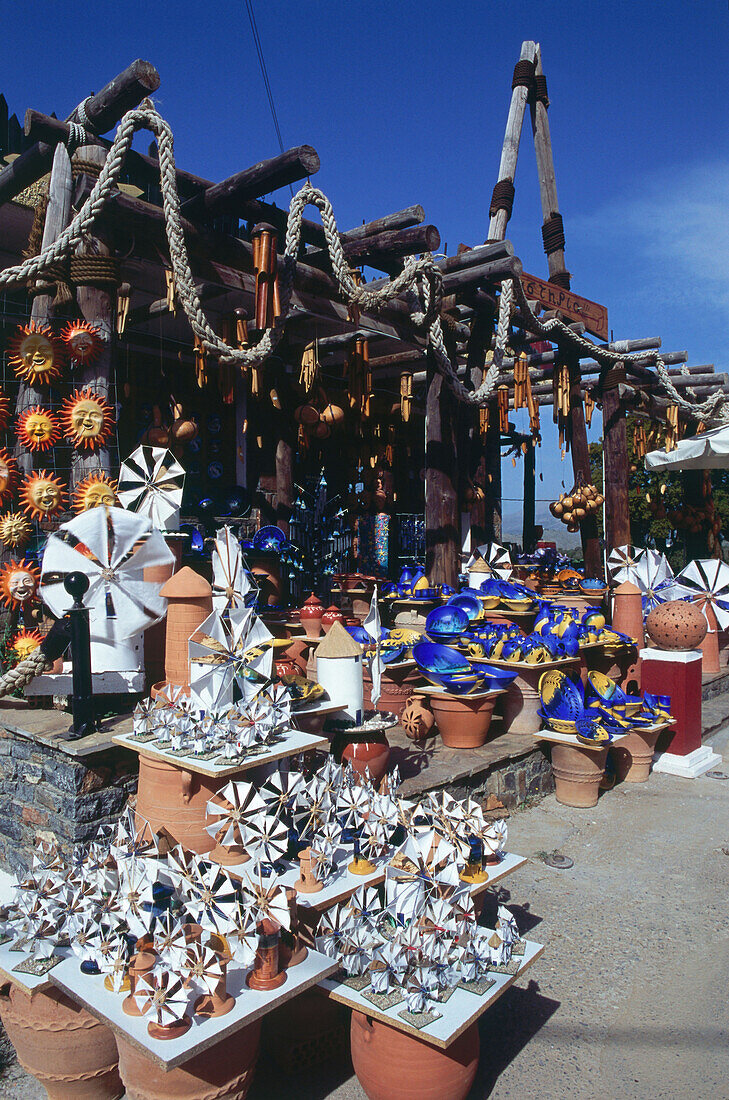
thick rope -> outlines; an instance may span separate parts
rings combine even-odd
[[[1,697],[23,687],[52,664],[46,657],[42,650],[38,648],[32,652],[17,665],[7,671],[0,679],[0,697]]]
[[[480,406],[492,400],[500,381],[501,369],[513,311],[518,308],[538,334],[586,352],[600,363],[654,360],[659,379],[675,404],[700,420],[729,419],[726,395],[716,393],[702,403],[686,401],[672,384],[665,365],[657,353],[623,354],[602,349],[574,332],[557,318],[541,323],[531,311],[518,277],[502,282],[494,356],[478,389],[470,390],[459,380],[445,348],[440,320],[443,276],[429,252],[417,260],[408,256],[402,272],[376,292],[356,284],[345,257],[331,204],[324,194],[307,182],[291,200],[280,277],[281,314],[253,348],[231,348],[212,330],[196,291],[182,227],[172,130],[148,100],[123,116],[95,186],[67,228],[42,252],[0,272],[0,287],[33,280],[64,260],[80,244],[113,194],[136,130],[147,129],[157,138],[164,216],[177,294],[192,328],[205,350],[216,355],[222,363],[236,364],[244,368],[260,365],[272,354],[281,339],[289,313],[304,210],[309,203],[319,208],[335,280],[343,297],[366,312],[375,312],[402,294],[412,309],[411,319],[417,327],[425,329],[428,346],[433,350],[436,366],[460,401]],[[78,111],[82,124],[86,121],[82,111]],[[73,130],[71,141],[80,135]]]

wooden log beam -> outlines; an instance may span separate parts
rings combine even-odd
[[[183,213],[189,218],[211,217],[226,214],[240,214],[242,204],[251,199],[255,199],[306,178],[319,171],[320,165],[319,155],[311,145],[301,145],[288,150],[275,157],[257,163],[209,187],[182,205]]]
[[[150,63],[138,59],[110,81],[104,88],[86,101],[84,108],[91,127],[95,133],[103,133],[116,124],[128,110],[136,106],[159,87],[160,79],[156,69]],[[44,142],[40,142],[33,145],[0,172],[0,205],[15,198],[22,190],[34,183],[50,170],[55,146]],[[78,123],[78,109],[74,109],[69,119]]]
[[[513,246],[510,241],[491,242],[457,254],[450,257],[440,258],[434,261],[444,275],[464,269],[514,256]],[[367,284],[369,289],[376,290],[387,284],[389,279],[381,279],[373,280]]]
[[[424,220],[424,210],[422,206],[417,204],[373,220],[341,233],[340,238],[346,253],[346,245],[370,236],[376,235],[383,232],[407,228],[421,224]],[[306,254],[306,262],[316,266],[329,264],[329,256],[327,248],[309,248]]]
[[[444,295],[454,294],[467,288],[477,286],[481,283],[488,282],[499,282],[520,275],[523,269],[520,260],[516,257],[508,256],[504,258],[446,273],[443,278],[443,291]]]
[[[529,88],[519,86],[513,89],[507,121],[498,174],[498,180],[514,180],[517,164],[520,138],[525,110],[529,94]],[[497,210],[490,220],[488,234],[488,241],[500,240],[505,237],[509,215],[506,210]],[[536,43],[532,41],[525,41],[521,47],[520,60],[534,62],[537,48]]]
[[[440,233],[435,225],[417,225],[409,228],[386,230],[374,235],[343,242],[344,251],[348,262],[354,266],[365,263],[376,267],[378,259],[390,260],[424,252],[435,251],[440,245]]]
[[[603,381],[602,404],[603,428],[603,461],[606,529],[606,544],[608,552],[616,547],[631,544],[631,537],[629,502],[629,463],[625,411],[619,395],[619,385],[625,382],[625,371],[622,364],[617,364],[607,372]]]

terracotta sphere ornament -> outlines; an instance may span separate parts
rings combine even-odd
[[[61,412],[65,436],[76,449],[94,451],[107,443],[111,435],[114,423],[112,408],[100,394],[88,389],[76,390],[73,395],[64,401]]]
[[[68,323],[61,333],[61,337],[64,342],[69,355],[73,360],[85,366],[95,363],[98,359],[103,349],[103,343],[98,328],[83,320],[76,320]]]
[[[25,449],[38,452],[50,450],[59,440],[61,436],[59,424],[55,414],[37,405],[28,409],[18,417],[16,424],[16,430],[19,441]]]
[[[117,482],[101,472],[96,472],[77,484],[73,494],[72,503],[73,510],[78,513],[101,506],[114,507],[118,505],[117,488]]]
[[[4,565],[0,572],[0,597],[5,606],[11,609],[20,609],[35,598],[40,580],[40,573],[38,568],[28,561],[20,562],[12,561]]]
[[[5,448],[0,448],[0,506],[5,505],[9,501],[13,494],[17,484],[18,478],[18,470],[17,465]]]
[[[53,333],[49,326],[31,321],[28,325],[19,326],[16,334],[9,342],[9,361],[17,377],[33,385],[45,384],[60,376],[64,355],[62,342]]]
[[[650,612],[646,620],[646,631],[649,637],[660,650],[687,651],[698,648],[706,635],[708,626],[707,621],[699,607],[694,603],[683,601],[670,601],[659,605]]]
[[[11,647],[14,653],[19,660],[23,660],[38,648],[43,639],[43,635],[37,630],[29,631],[23,628],[16,636],[11,643]]]
[[[33,533],[33,528],[27,517],[21,512],[10,512],[0,517],[0,541],[5,546],[11,549],[23,549],[29,542]]]
[[[34,519],[44,520],[62,511],[64,507],[66,495],[63,484],[58,478],[48,472],[42,470],[29,475],[22,484],[20,496],[22,509]]]

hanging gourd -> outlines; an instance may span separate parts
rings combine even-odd
[[[27,476],[21,487],[20,496],[21,508],[34,519],[45,520],[62,511],[64,506],[66,495],[63,484],[56,476],[41,469]]]
[[[169,430],[171,436],[177,444],[181,445],[191,442],[198,435],[198,428],[196,422],[192,419],[184,415],[183,406],[177,402],[173,402],[172,411],[173,420]]]
[[[73,510],[78,513],[97,507],[116,507],[118,502],[117,491],[117,482],[101,472],[95,472],[77,484],[73,494],[72,503]]]
[[[33,386],[40,386],[60,377],[63,360],[63,344],[53,333],[49,326],[30,321],[27,325],[19,326],[16,334],[9,342],[9,361],[17,377]]]
[[[48,410],[38,405],[29,408],[16,419],[16,434],[21,445],[27,450],[34,452],[42,452],[52,449],[61,437],[60,427],[56,416]]]
[[[74,392],[62,405],[61,414],[65,437],[77,450],[95,451],[107,444],[111,436],[114,424],[114,418],[112,409],[103,396],[88,388]]]
[[[88,366],[98,361],[103,349],[103,343],[98,328],[83,320],[77,320],[68,323],[61,332],[61,337],[64,342],[68,354],[71,359],[83,366]]]
[[[255,278],[255,323],[258,330],[271,329],[275,320],[281,315],[278,278],[277,240],[275,227],[265,223],[260,223],[253,228],[251,235]]]

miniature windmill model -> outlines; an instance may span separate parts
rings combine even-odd
[[[121,466],[118,485],[118,497],[124,508],[149,518],[157,529],[165,531],[179,530],[179,517],[184,485],[185,470],[168,449],[142,445],[134,451]]]
[[[247,599],[255,590],[244,567],[240,544],[229,527],[224,527],[218,530],[214,544],[212,557],[213,577],[213,608],[221,613],[231,609],[245,608]]]
[[[54,615],[61,617],[70,609],[74,601],[64,587],[64,580],[72,572],[83,572],[91,581],[83,602],[90,612],[91,658],[93,672],[136,670],[140,668],[139,636],[149,626],[159,621],[166,611],[166,600],[159,595],[160,585],[143,580],[143,572],[146,568],[171,564],[174,559],[163,538],[150,519],[118,508],[99,508],[86,511],[63,525],[49,537],[43,557],[41,576],[41,597]]]

